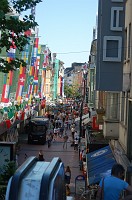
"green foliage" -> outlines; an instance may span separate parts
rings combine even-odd
[[[9,4],[8,0],[0,0],[0,28],[1,32],[0,47],[0,53],[2,52],[3,48],[5,48],[7,53],[8,52],[11,46],[13,46],[14,49],[16,46],[19,52],[23,51],[25,46],[29,41],[29,38],[23,33],[25,32],[36,26],[37,26],[37,22],[35,22],[34,18],[35,17],[30,14],[28,15],[24,15],[23,20],[19,20],[19,16],[21,15],[23,11],[26,11],[31,8],[36,6],[38,3],[42,1],[43,0],[12,0],[12,4]],[[4,59],[0,57],[0,71],[7,73],[10,70],[15,70],[20,67],[20,63],[21,64],[25,67],[26,63],[20,59],[16,58],[9,63]],[[13,17],[14,9],[17,14],[16,13]],[[13,41],[14,46],[12,45],[12,41]],[[3,56],[6,57],[6,55]]]
[[[9,180],[14,174],[16,170],[17,169],[16,164],[14,161],[10,161],[9,163],[7,160],[7,164],[4,165],[0,170],[0,199],[6,199],[3,197],[5,197],[7,185]]]
[[[75,86],[71,85],[70,86],[66,84],[65,83],[64,90],[64,94],[65,94],[67,98],[79,98],[80,96],[78,85],[73,85]]]
[[[8,163],[4,165],[1,170],[0,178],[1,182],[7,184],[7,183],[9,180],[11,176],[13,176],[17,168],[16,165],[17,164],[13,161],[9,162],[6,162]]]

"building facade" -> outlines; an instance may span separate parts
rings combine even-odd
[[[131,11],[132,7],[131,0],[110,0],[106,2],[105,0],[99,0],[98,23],[97,49],[97,57],[96,80],[96,90],[99,91],[105,92],[105,101],[106,105],[102,107],[105,110],[103,120],[103,131],[104,137],[109,138],[111,148],[115,157],[117,162],[123,165],[126,171],[126,177],[129,182],[132,183],[132,171],[131,167],[132,155],[132,149],[131,145],[132,137],[132,100],[131,102],[132,94],[132,86],[131,75],[132,71],[131,62],[131,41],[132,33],[131,29],[132,17]],[[99,101],[98,105],[101,103]]]

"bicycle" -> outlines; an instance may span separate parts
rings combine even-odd
[[[5,200],[5,195],[3,194],[0,195],[0,200]]]
[[[80,200],[94,200],[96,197],[95,198],[97,190],[95,189],[86,189],[88,190],[84,190],[81,195],[80,198]]]

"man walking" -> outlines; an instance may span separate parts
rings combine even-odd
[[[67,150],[67,146],[68,136],[66,133],[63,137],[64,142],[63,145],[63,149],[66,147]]]

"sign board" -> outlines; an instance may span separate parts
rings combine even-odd
[[[78,175],[75,179],[75,194],[80,195],[78,194],[82,194],[82,193],[86,188],[86,181],[84,176],[82,175]]]
[[[9,162],[13,160],[15,160],[15,147],[16,143],[14,142],[0,142],[0,167],[2,167],[8,163]]]

